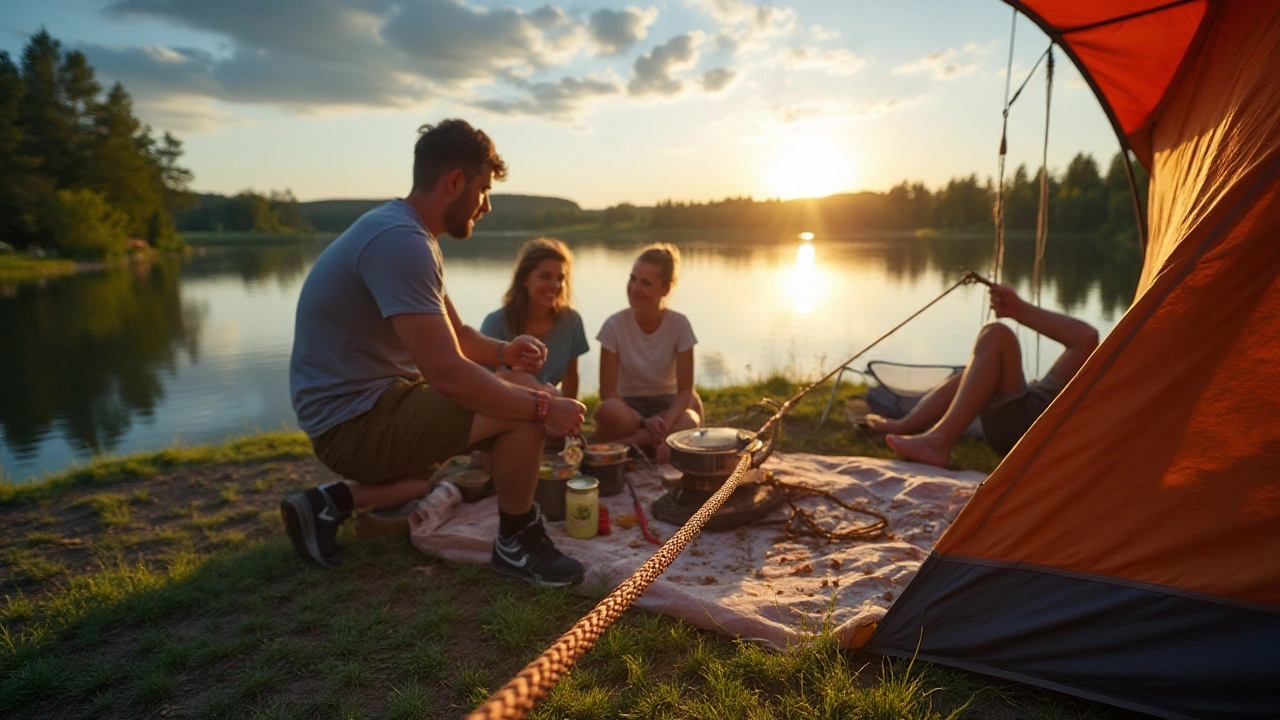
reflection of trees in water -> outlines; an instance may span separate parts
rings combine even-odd
[[[916,282],[929,273],[957,279],[967,269],[986,276],[991,272],[993,240],[984,236],[917,238],[911,236],[854,234],[816,238],[819,264],[837,258],[840,263],[881,268],[892,280]],[[1043,287],[1054,293],[1057,304],[1069,313],[1083,305],[1096,287],[1104,316],[1124,313],[1134,297],[1143,257],[1137,248],[1117,241],[1083,236],[1050,236],[1043,265]],[[577,253],[590,248],[605,248],[612,253],[635,254],[649,242],[670,242],[680,247],[686,264],[709,258],[719,266],[742,267],[761,262],[788,262],[801,241],[791,233],[720,230],[652,230],[620,236],[574,236],[566,240]],[[478,235],[464,242],[441,241],[446,262],[493,262],[497,258],[514,260],[521,244],[533,234]],[[1002,282],[1024,288],[1030,287],[1034,261],[1034,240],[1023,236],[1007,238]]]
[[[165,392],[160,373],[174,374],[180,352],[193,359],[198,355],[200,330],[206,311],[182,305],[179,290],[180,262],[172,259],[103,273],[66,278],[42,288],[26,287],[0,305],[4,321],[0,326],[0,397],[0,427],[18,458],[33,453],[36,443],[55,425],[78,447],[95,451],[111,450],[137,417],[150,417]]]
[[[286,288],[301,284],[310,266],[328,244],[318,242],[277,245],[240,247],[214,247],[203,250],[189,260],[183,272],[185,277],[196,278],[238,276],[249,287],[274,280],[280,287]]]
[[[1141,268],[1141,254],[1136,248],[1111,241],[1105,241],[1084,237],[1051,239],[1047,244],[1042,269],[1042,287],[1054,291],[1056,303],[1069,313],[1083,305],[1096,287],[1104,314],[1123,313],[1132,301]],[[992,265],[993,243],[988,239],[904,239],[888,241],[877,246],[887,274],[896,280],[917,280],[926,273],[937,272],[957,278],[966,269],[988,276]],[[1007,238],[1002,282],[1018,287],[1030,287],[1034,270],[1034,241]]]

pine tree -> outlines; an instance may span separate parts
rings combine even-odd
[[[0,241],[22,248],[38,238],[42,202],[52,195],[54,188],[52,181],[40,174],[40,159],[29,155],[21,119],[21,108],[25,92],[25,85],[18,69],[7,53],[0,52]]]

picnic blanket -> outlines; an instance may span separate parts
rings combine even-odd
[[[763,466],[781,480],[830,491],[843,500],[879,511],[889,519],[887,534],[873,541],[833,541],[812,537],[789,538],[781,529],[791,510],[785,505],[758,523],[720,532],[702,532],[633,605],[679,618],[698,626],[785,650],[827,625],[847,648],[861,645],[916,571],[932,547],[986,475],[973,471],[947,471],[915,463],[859,457],[836,457],[805,454],[777,454]],[[587,593],[613,589],[653,554],[657,547],[644,541],[639,527],[619,528],[616,519],[634,512],[631,496],[627,492],[600,500],[615,521],[612,534],[583,541],[566,536],[563,522],[547,522],[548,534],[562,551],[583,562],[588,575],[577,591]],[[490,497],[478,502],[459,505],[449,519],[433,530],[434,523],[410,529],[413,543],[420,550],[457,562],[488,563],[497,526],[496,498]],[[678,527],[652,518],[650,504],[664,492],[659,471],[642,468],[629,474],[655,534],[665,541]],[[812,496],[798,502],[832,530],[866,524],[873,518],[851,513],[822,498]]]

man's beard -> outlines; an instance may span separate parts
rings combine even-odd
[[[468,213],[465,206],[466,196],[461,196],[450,203],[446,208],[444,217],[446,233],[457,240],[463,240],[469,237],[472,231],[472,219],[475,213]]]

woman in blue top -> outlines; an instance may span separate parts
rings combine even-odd
[[[570,305],[570,280],[572,256],[567,246],[557,239],[539,238],[528,241],[522,248],[517,259],[512,282],[503,299],[503,307],[489,314],[479,329],[484,335],[507,342],[521,334],[533,335],[547,346],[546,360],[535,376],[540,382],[560,387],[559,392],[565,397],[576,398],[579,386],[578,357],[588,351],[589,347],[581,317]]]

